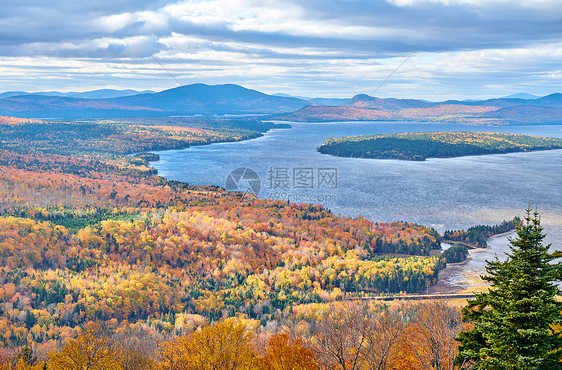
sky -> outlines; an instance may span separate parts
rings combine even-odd
[[[307,97],[349,97],[361,93],[379,97],[417,98],[430,100],[490,98],[524,92],[541,96],[562,91],[562,7],[559,0],[215,0],[208,1],[114,0],[69,1],[65,0],[1,0],[0,5],[0,91],[86,91],[105,88],[159,91],[193,83],[220,84],[233,83],[268,93],[282,93]]]

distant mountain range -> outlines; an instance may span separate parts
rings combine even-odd
[[[67,119],[90,118],[130,117],[211,114],[257,114],[287,112],[293,111],[313,103],[298,98],[273,96],[232,84],[211,86],[204,84],[193,84],[158,92],[146,92],[123,96],[104,98],[89,98],[70,96],[35,94],[6,95],[0,101],[0,115],[33,118],[54,118]],[[89,96],[93,96],[100,92],[90,92]],[[117,94],[122,92],[112,91]]]
[[[505,97],[503,98],[512,99],[512,98],[519,99],[524,99],[528,100],[540,98],[540,96],[524,93],[517,93]]]
[[[418,120],[472,124],[494,124],[498,125],[511,124],[543,124],[562,123],[562,94],[557,93],[534,99],[509,98],[502,98],[479,101],[462,101],[452,100],[441,102],[430,102],[412,99],[382,99],[361,94],[354,97],[343,105],[338,107],[316,106],[308,106],[287,114],[279,114],[273,117],[281,120],[304,121],[339,121],[362,120]]]
[[[270,95],[233,84],[218,85],[192,84],[158,92],[146,91],[104,89],[77,93],[59,93],[55,91],[37,93],[9,92],[0,94],[0,115],[30,118],[74,119],[144,117],[184,115],[235,114],[274,114],[269,118],[305,121],[363,120],[367,119],[394,120],[426,120],[483,124],[562,123],[562,94],[557,93],[541,97],[521,93],[502,98],[474,101],[451,100],[442,102],[431,102],[413,99],[379,98],[361,94],[350,99],[293,97],[285,94]]]
[[[273,96],[289,97],[293,97],[313,103],[318,104],[316,105],[335,106],[343,106],[351,99],[347,98],[313,98],[298,96],[292,96],[287,94],[281,93],[277,93],[272,95],[275,95]]]
[[[8,98],[16,96],[29,95],[54,96],[65,97],[69,97],[89,99],[104,99],[128,96],[147,93],[154,93],[154,91],[150,90],[139,91],[130,89],[123,90],[107,89],[96,90],[83,92],[72,92],[64,93],[55,91],[39,92],[34,92],[32,93],[20,91],[12,91],[0,93],[0,99]]]

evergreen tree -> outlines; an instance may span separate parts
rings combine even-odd
[[[544,237],[538,212],[527,209],[525,220],[516,226],[517,238],[509,238],[511,251],[506,261],[488,261],[486,269],[489,275],[482,278],[491,283],[490,292],[477,294],[475,300],[471,300],[463,310],[463,320],[470,322],[475,326],[472,330],[460,334],[456,340],[460,341],[458,363],[469,363],[474,365],[473,369],[562,369],[562,339],[560,330],[562,303],[555,299],[559,292],[557,285],[562,268],[561,263],[550,263],[555,257],[548,252],[550,245],[543,246],[542,241]]]

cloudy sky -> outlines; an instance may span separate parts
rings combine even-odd
[[[384,97],[403,97],[436,100],[452,98],[468,99],[501,96],[521,92],[543,95],[562,91],[562,7],[559,0],[271,0],[213,0],[209,1],[117,0],[72,1],[68,0],[3,0],[0,4],[0,91],[83,91],[104,88],[123,88],[161,90],[178,86],[170,74],[183,84],[202,82],[209,84],[235,83],[269,93],[279,92],[310,97],[348,97],[361,93]]]

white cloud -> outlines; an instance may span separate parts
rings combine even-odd
[[[467,5],[479,7],[502,6],[508,6],[513,7],[518,6],[537,9],[551,10],[555,10],[561,6],[559,0],[386,0],[391,4],[399,6],[408,6],[428,4],[441,4],[449,6]]]
[[[115,14],[107,16],[104,16],[94,21],[94,24],[96,24],[104,31],[111,33],[122,29],[135,20],[134,14],[128,13],[122,13],[120,14]]]
[[[345,2],[330,0],[301,2],[294,0],[239,0],[189,1],[149,7],[145,5],[120,7],[118,3],[107,1],[107,11],[96,9],[104,0],[98,0],[92,10],[85,5],[75,4],[69,8],[44,9],[45,18],[39,17],[41,5],[31,8],[19,7],[17,12],[0,14],[0,73],[4,86],[36,90],[34,83],[43,84],[43,90],[80,88],[103,81],[109,86],[163,89],[176,84],[150,56],[155,55],[181,82],[237,83],[268,92],[284,92],[300,95],[350,96],[356,93],[369,93],[399,65],[407,55],[413,55],[376,94],[383,96],[406,96],[426,98],[487,96],[520,90],[541,95],[562,87],[562,46],[561,9],[554,0],[533,1],[513,0],[376,0]],[[52,87],[39,79],[55,81]]]

